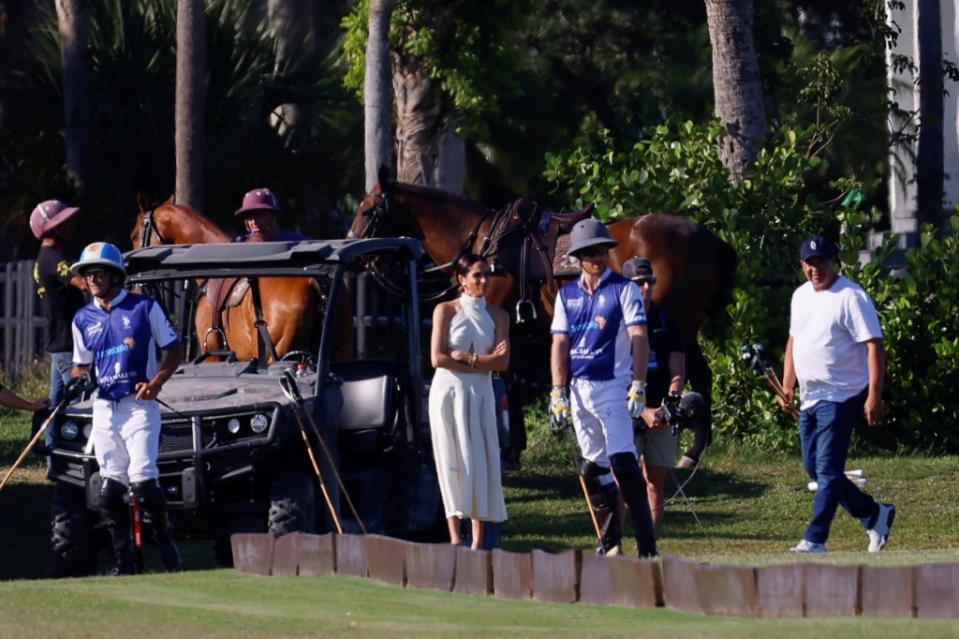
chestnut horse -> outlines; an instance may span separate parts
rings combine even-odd
[[[652,213],[609,223],[608,228],[613,239],[620,243],[611,252],[609,266],[618,271],[625,261],[638,254],[650,259],[657,279],[653,299],[656,304],[679,319],[686,336],[687,375],[694,390],[702,394],[710,406],[711,372],[698,343],[697,333],[707,317],[718,315],[729,302],[737,259],[732,247],[698,224],[678,216]],[[478,203],[436,189],[381,180],[357,207],[350,233],[350,237],[393,236],[405,235],[418,238],[435,264],[444,267],[467,252],[482,254],[494,263],[494,275],[488,288],[487,300],[508,310],[515,329],[517,301],[521,298],[521,283],[515,269],[498,269],[495,264],[514,265],[519,263],[515,255],[502,255],[507,251],[518,251],[517,244],[504,243],[492,251],[489,239],[506,210],[493,211]],[[511,377],[522,382],[528,373],[548,371],[548,348],[527,348],[530,339],[548,343],[550,322],[556,293],[563,282],[548,278],[544,281],[522,283],[537,299],[538,312],[534,321],[525,323],[526,330],[510,338],[522,340],[524,357],[511,357]],[[520,212],[520,218],[538,215],[539,210],[534,203],[520,199],[508,209]],[[528,369],[527,373],[515,371],[512,363]]]
[[[318,295],[312,280],[305,278],[279,277],[258,278],[263,318],[267,325],[269,334],[278,355],[310,347],[314,323],[316,319]],[[161,244],[227,243],[231,239],[207,218],[191,208],[172,203],[172,199],[150,210],[140,202],[141,212],[130,234],[133,247]],[[251,289],[247,290],[240,304],[223,310],[221,326],[229,348],[242,360],[258,357],[258,336],[255,326],[256,316]],[[205,295],[201,295],[196,308],[194,324],[201,351],[223,348],[217,333],[208,331],[213,325],[213,308]]]

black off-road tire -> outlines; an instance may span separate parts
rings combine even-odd
[[[316,529],[317,515],[317,495],[316,480],[314,474],[299,464],[290,464],[289,468],[277,469],[273,474],[271,486],[270,505],[267,524],[269,532],[279,535],[295,532],[315,533]]]
[[[87,509],[84,491],[80,488],[61,482],[56,482],[54,489],[52,508],[51,543],[52,555],[52,572],[54,577],[64,577],[85,576],[95,574],[97,567],[97,535],[95,527],[99,519],[98,514]]]

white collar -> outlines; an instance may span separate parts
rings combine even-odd
[[[606,267],[604,271],[600,276],[599,280],[599,284],[602,284],[603,281],[609,277],[612,272],[610,268]],[[581,272],[580,278],[578,280],[578,284],[581,289],[587,292],[589,292],[586,288],[584,283],[585,281],[585,274]]]

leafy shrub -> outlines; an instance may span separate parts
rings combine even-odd
[[[599,216],[607,221],[658,210],[688,217],[704,225],[736,249],[740,262],[726,322],[705,327],[699,338],[714,375],[714,424],[719,438],[732,438],[746,446],[769,450],[797,450],[794,422],[776,406],[775,398],[762,379],[756,379],[739,357],[740,347],[753,342],[764,343],[779,371],[788,330],[789,298],[802,279],[797,249],[804,236],[823,233],[839,237],[841,268],[866,288],[876,302],[887,337],[888,367],[886,379],[888,427],[871,431],[865,441],[884,448],[934,451],[959,449],[959,436],[953,426],[959,402],[948,390],[956,386],[959,348],[958,255],[955,236],[939,241],[930,229],[923,230],[921,246],[908,254],[908,276],[896,281],[880,268],[893,249],[892,238],[887,238],[875,261],[863,267],[857,262],[866,232],[882,217],[879,210],[860,211],[833,203],[855,201],[841,196],[832,202],[821,202],[808,186],[822,172],[823,129],[784,128],[769,135],[747,180],[732,186],[718,156],[719,123],[669,122],[659,126],[627,149],[619,149],[606,130],[589,121],[570,150],[547,156],[547,175],[562,196],[578,205],[595,201]],[[844,194],[855,193],[858,183],[842,179],[832,185]]]

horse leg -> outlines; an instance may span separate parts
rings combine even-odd
[[[702,453],[712,440],[711,402],[712,372],[695,336],[687,339],[686,352],[686,367],[687,377],[693,390],[703,396],[703,403],[701,415],[696,415],[705,428],[705,438],[699,438],[684,455],[697,463]]]

